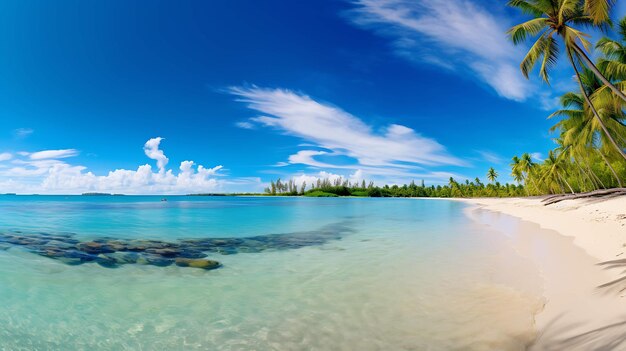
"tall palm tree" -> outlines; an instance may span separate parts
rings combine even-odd
[[[557,63],[559,51],[556,37],[562,38],[567,56],[576,74],[580,90],[607,137],[612,138],[585,90],[580,75],[579,65],[583,63],[605,84],[617,95],[626,102],[626,96],[605,77],[588,57],[584,49],[589,50],[590,44],[586,37],[590,36],[574,28],[573,25],[582,26],[603,25],[603,18],[608,21],[608,12],[612,4],[611,0],[588,0],[584,2],[577,0],[510,0],[509,5],[520,9],[524,12],[534,16],[534,18],[511,28],[508,32],[515,45],[521,43],[531,36],[539,36],[520,64],[523,75],[528,78],[529,73],[540,60],[540,77],[549,84],[549,70]],[[617,143],[612,144],[625,160],[626,154]]]
[[[520,167],[521,159],[517,156],[513,156],[511,164],[510,162],[511,170],[511,175],[516,182],[521,183],[525,180],[524,179],[523,173],[520,169]]]
[[[521,157],[519,166],[520,170],[525,176],[526,180],[530,179],[535,189],[539,192],[539,187],[535,180],[534,173],[536,166],[535,162],[533,161],[532,156],[528,153],[524,153]]]
[[[593,150],[598,153],[611,171],[616,180],[618,185],[622,187],[621,180],[609,161],[604,154],[607,153],[606,146],[608,144],[606,135],[600,133],[600,127],[595,118],[589,113],[589,109],[585,109],[585,101],[580,94],[570,93],[566,93],[561,98],[561,103],[564,108],[551,114],[548,118],[560,117],[562,119],[552,127],[549,131],[560,130],[560,136],[559,141],[568,152],[574,155],[582,153],[581,151],[588,150]],[[613,103],[608,106],[604,106],[599,110],[606,125],[611,128],[612,134],[619,135],[626,133],[626,129],[618,122],[623,114],[621,108],[615,109]],[[584,77],[593,79],[596,77],[588,73]],[[601,84],[596,79],[596,88],[601,89]],[[589,83],[585,85],[591,88],[595,84]]]
[[[515,181],[519,184],[524,184],[524,188],[527,195],[529,195],[528,185],[526,184],[525,183],[525,179],[524,174],[521,168],[521,159],[517,156],[513,156],[511,164],[510,162],[511,171],[511,175]]]
[[[618,88],[609,81],[588,56],[585,50],[589,50],[589,43],[583,37],[590,36],[572,27],[573,25],[580,26],[596,26],[603,29],[611,24],[609,14],[615,0],[509,0],[509,6],[516,7],[535,18],[512,28],[510,32],[514,41],[523,40],[529,35],[533,36],[542,33],[537,43],[543,38],[541,48],[537,48],[539,52],[545,52],[552,51],[544,44],[555,45],[557,41],[553,41],[555,34],[563,39],[567,51],[572,51],[605,84],[617,95],[626,102],[626,95]],[[546,42],[551,40],[553,43]],[[575,41],[579,41],[580,45]]]
[[[496,180],[498,176],[498,174],[494,169],[492,166],[488,171],[487,174],[487,178],[488,178],[490,182],[494,183]]]

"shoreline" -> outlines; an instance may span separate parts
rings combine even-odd
[[[517,252],[522,256],[530,259],[538,269],[544,281],[544,296],[546,303],[543,310],[535,315],[535,326],[539,335],[529,350],[561,350],[615,349],[626,345],[626,278],[623,272],[626,267],[626,196],[608,199],[589,199],[569,200],[544,207],[541,198],[479,198],[454,200],[471,205],[466,213],[472,220],[494,227],[508,236]],[[602,265],[604,261],[623,260],[624,262]]]

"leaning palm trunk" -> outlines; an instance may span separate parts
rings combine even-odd
[[[530,173],[532,173],[532,169],[527,172],[526,179],[530,179],[535,189],[538,194],[541,193],[541,192],[535,180],[533,175]]]
[[[576,44],[574,43],[572,47],[576,52],[579,56],[585,63],[590,70],[606,85],[618,96],[623,100],[626,101],[626,95],[618,88],[613,84],[601,73],[597,67],[581,48]]]
[[[593,178],[588,175],[582,167],[576,158],[574,158],[574,162],[578,168],[579,169],[579,173],[583,176],[583,180],[585,177],[590,182],[591,186],[591,190],[595,190],[598,188]]]
[[[562,175],[557,172],[557,177],[558,175],[561,179],[567,186],[572,194],[574,194],[575,193],[573,189],[567,181]]]
[[[567,52],[570,59],[572,65],[575,71],[581,92],[590,109],[592,110],[593,114],[597,120],[601,127],[604,133],[612,144],[626,161],[626,154],[623,149],[619,146],[609,132],[594,106],[585,90],[581,80],[580,73],[573,58],[571,50]]]
[[[600,150],[596,150],[601,157],[607,165],[611,171],[613,175],[617,181],[618,182],[618,186],[621,188],[623,187],[620,179],[618,175],[615,170],[610,163],[602,153]]]
[[[593,177],[598,183],[601,188],[606,189],[606,187],[599,177],[597,176],[591,167],[588,162],[585,164],[588,170]]]

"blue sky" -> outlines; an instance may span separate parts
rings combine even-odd
[[[555,69],[552,87],[542,83],[535,73],[531,81],[523,78],[517,67],[525,49],[508,43],[504,31],[524,18],[501,2],[469,0],[420,2],[407,0],[217,1],[168,2],[164,1],[14,1],[0,3],[0,176],[0,192],[37,193],[78,193],[89,191],[136,193],[183,193],[201,191],[259,191],[277,177],[312,181],[315,177],[338,176],[375,181],[380,184],[425,180],[427,184],[445,183],[450,175],[460,180],[483,176],[491,165],[500,172],[502,181],[509,180],[508,162],[513,155],[529,152],[540,158],[553,146],[546,117],[556,106],[558,94],[575,87],[565,60]],[[615,12],[625,13],[621,2]]]

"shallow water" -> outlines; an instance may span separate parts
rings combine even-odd
[[[459,202],[404,199],[358,199],[171,197],[164,203],[157,197],[108,197],[0,196],[0,231],[47,232],[72,232],[82,241],[102,237],[174,240],[189,238],[233,237],[314,232],[334,227],[343,228],[339,239],[296,249],[274,249],[256,253],[225,255],[210,253],[208,258],[220,261],[224,267],[210,271],[191,268],[126,265],[113,269],[90,263],[72,266],[13,247],[0,254],[0,349],[15,350],[51,349],[66,350],[145,350],[164,349],[191,350],[522,350],[535,336],[532,317],[542,306],[540,277],[533,265],[517,255],[504,235],[469,220],[463,213],[465,206]]]

